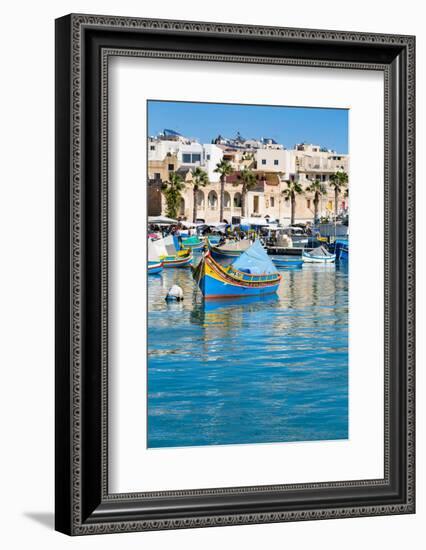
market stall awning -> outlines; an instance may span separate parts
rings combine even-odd
[[[148,223],[152,224],[161,225],[169,225],[178,224],[178,221],[164,216],[148,216]]]

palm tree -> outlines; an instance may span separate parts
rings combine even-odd
[[[194,171],[192,175],[193,191],[193,223],[195,223],[197,218],[197,193],[200,188],[206,186],[209,182],[207,173],[198,166]]]
[[[293,225],[295,220],[296,196],[304,193],[302,186],[296,181],[291,180],[287,180],[285,183],[287,184],[287,188],[282,191],[285,201],[291,201],[291,218],[290,225]]]
[[[226,176],[230,175],[234,171],[230,163],[226,160],[222,159],[216,166],[215,172],[220,174],[220,212],[219,221],[223,221],[224,197],[224,192],[225,186]]]
[[[179,208],[181,199],[182,198],[180,192],[185,188],[185,184],[181,175],[176,172],[170,172],[168,181],[163,182],[162,189],[164,195],[166,200],[166,215],[174,219],[177,218]]]
[[[317,223],[318,219],[318,206],[320,198],[322,195],[326,194],[326,188],[324,184],[318,179],[314,180],[306,189],[306,191],[314,194],[314,223]]]
[[[241,199],[242,197],[241,206],[241,217],[245,217],[246,213],[246,198],[247,192],[254,188],[257,183],[257,179],[255,174],[248,168],[244,168],[237,176],[237,181],[233,185],[237,185],[242,184]]]
[[[330,186],[334,188],[335,200],[335,218],[338,214],[338,200],[339,196],[343,189],[348,186],[348,174],[342,171],[338,171],[330,176]]]

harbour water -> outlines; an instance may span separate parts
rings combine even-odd
[[[161,274],[149,276],[148,285],[148,444],[150,448],[346,439],[348,435],[348,269],[345,261],[330,265],[306,264],[300,269],[281,270],[283,278],[277,295],[262,298],[204,302],[192,278],[190,269],[164,269]],[[183,302],[166,303],[165,297],[168,290],[174,283],[183,288],[185,298]]]

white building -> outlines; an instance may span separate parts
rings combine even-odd
[[[295,174],[296,170],[296,152],[292,150],[269,148],[264,148],[256,150],[255,154],[256,170],[263,170],[271,172],[280,172],[282,175],[282,179],[289,179],[291,174]]]
[[[177,156],[179,164],[184,164],[193,167],[200,166],[203,159],[203,148],[201,144],[194,140],[187,139],[182,136],[179,136],[173,139],[157,138],[148,138],[148,161],[162,161],[169,154]]]
[[[214,144],[203,144],[203,169],[207,172],[208,178],[210,182],[214,183],[218,182],[220,178],[220,174],[215,172],[216,166],[223,158],[223,149]]]

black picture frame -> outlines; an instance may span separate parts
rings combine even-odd
[[[77,535],[257,523],[415,513],[414,413],[414,266],[415,134],[415,38],[411,36],[284,28],[72,14],[56,20],[56,444],[56,530],[71,535]],[[108,364],[107,341],[108,297],[107,288],[107,205],[108,181],[106,145],[108,115],[107,80],[108,58],[113,55],[124,55],[248,63],[261,63],[383,71],[385,83],[385,275],[385,382],[384,386],[385,418],[385,474],[383,479],[339,482],[197,490],[173,492],[108,494],[107,443]]]

